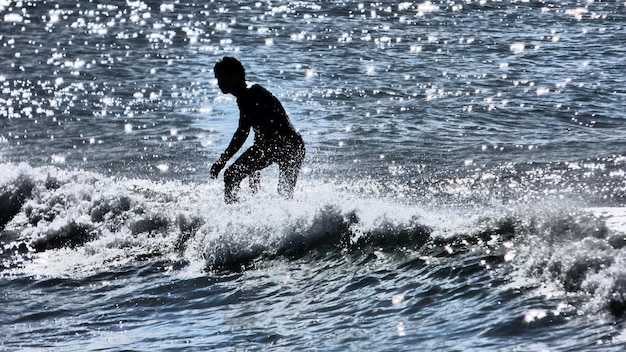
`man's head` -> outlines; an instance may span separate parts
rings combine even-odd
[[[215,78],[218,80],[218,84],[221,90],[225,94],[232,93],[241,88],[245,87],[245,70],[242,64],[236,59],[232,57],[225,57],[214,65]]]

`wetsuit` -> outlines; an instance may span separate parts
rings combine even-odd
[[[281,195],[288,198],[292,197],[298,176],[305,154],[305,148],[302,138],[292,125],[283,107],[276,97],[259,85],[253,85],[237,97],[237,102],[240,112],[239,127],[233,138],[242,138],[244,142],[251,128],[254,132],[254,144],[239,157],[224,173],[225,189],[225,197],[227,202],[233,202],[237,200],[236,194],[243,179],[247,177],[251,177],[251,186],[258,186],[258,171],[276,162],[279,167],[279,183],[278,190]],[[221,157],[228,159],[237,151],[228,150]]]

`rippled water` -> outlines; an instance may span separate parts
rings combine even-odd
[[[626,71],[626,3],[590,1],[229,1],[0,1],[0,259],[1,310],[0,349],[111,350],[299,349],[312,350],[623,350],[626,283],[626,127],[624,75]],[[221,94],[212,73],[213,64],[226,54],[242,60],[249,79],[266,87],[279,98],[307,143],[307,159],[293,203],[275,198],[276,169],[265,171],[261,195],[253,197],[243,189],[244,203],[229,208],[222,203],[222,183],[208,179],[209,167],[227,145],[238,121],[235,99]]]

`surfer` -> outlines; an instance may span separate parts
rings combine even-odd
[[[217,177],[228,161],[242,147],[249,134],[251,128],[254,132],[254,143],[231,165],[224,171],[225,193],[225,201],[230,204],[238,201],[237,194],[242,180],[248,176],[252,191],[256,193],[259,189],[260,175],[259,171],[275,163],[279,165],[279,178],[278,191],[280,195],[286,198],[292,198],[297,179],[305,154],[305,147],[302,138],[292,125],[283,107],[277,98],[264,88],[257,84],[248,87],[245,78],[245,70],[243,66],[237,59],[230,57],[225,57],[214,66],[214,71],[220,90],[225,94],[231,94],[237,98],[237,104],[240,111],[239,124],[228,146],[211,168],[210,174],[213,179]]]

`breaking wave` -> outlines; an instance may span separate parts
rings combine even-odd
[[[139,179],[115,179],[85,171],[67,171],[52,167],[36,168],[25,165],[4,164],[0,180],[0,229],[1,271],[4,276],[16,275],[58,277],[91,275],[138,262],[165,261],[200,271],[244,270],[279,259],[323,260],[330,257],[367,255],[379,251],[414,256],[425,262],[435,259],[458,260],[477,255],[484,270],[498,266],[511,286],[534,290],[540,294],[565,297],[590,311],[608,311],[617,316],[624,316],[626,304],[626,212],[621,208],[579,208],[565,202],[558,204],[519,204],[495,207],[455,207],[421,203],[419,199],[400,201],[382,196],[363,196],[328,183],[304,184],[295,200],[289,201],[274,197],[270,191],[235,205],[225,205],[222,200],[222,189],[219,183],[186,183],[178,181],[154,181]]]

